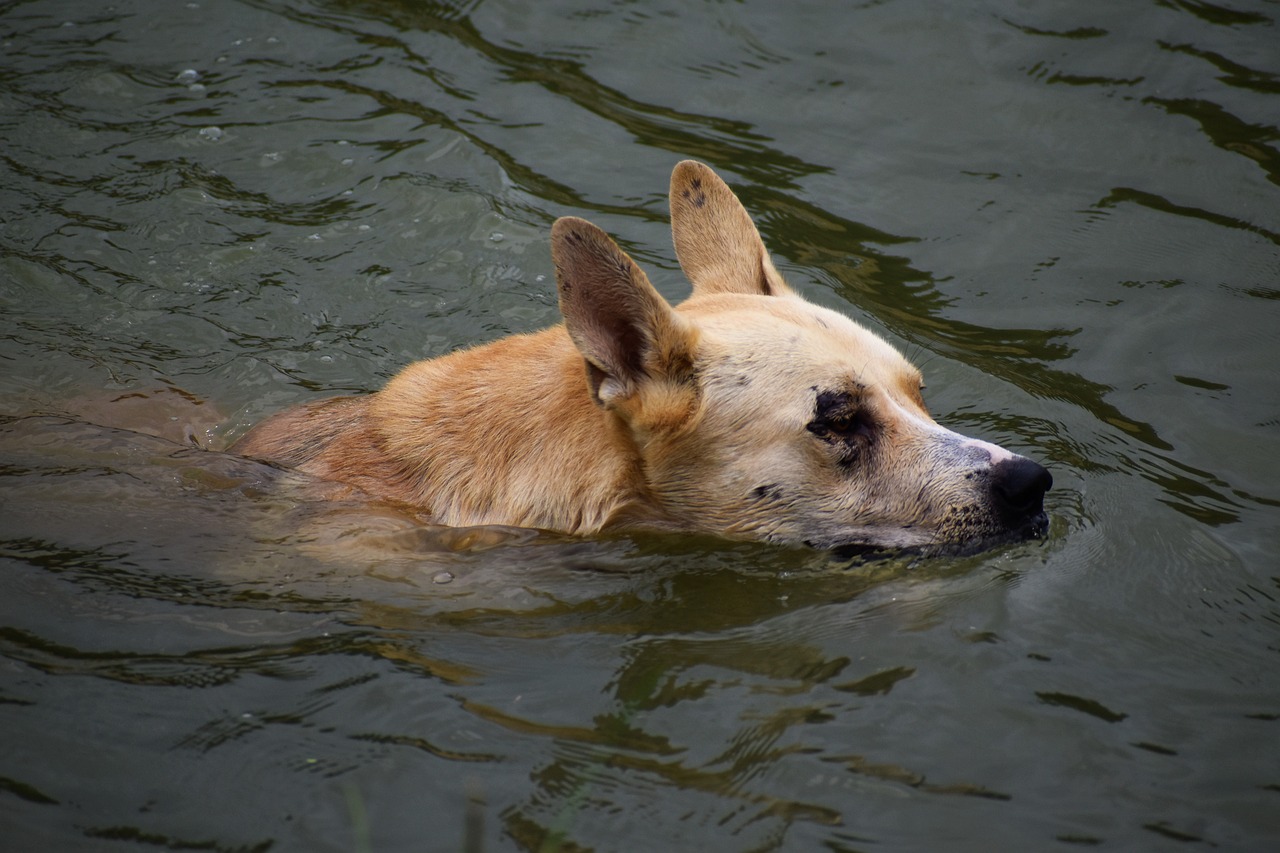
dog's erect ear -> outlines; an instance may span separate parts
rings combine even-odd
[[[557,219],[552,228],[551,246],[558,286],[560,306],[570,336],[586,362],[591,391],[596,401],[607,407],[632,397],[646,380],[667,379],[682,380],[690,373],[695,333],[652,286],[644,272],[598,227],[574,216]]]
[[[679,163],[673,171],[670,189],[671,219],[676,255],[695,292],[712,292],[783,296],[792,293],[774,266],[754,224],[738,198],[715,172],[702,163],[688,160]]]

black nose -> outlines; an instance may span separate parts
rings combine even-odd
[[[1011,527],[1019,526],[1043,513],[1043,497],[1052,485],[1052,476],[1044,467],[1026,458],[1016,457],[998,463],[990,468],[990,481],[994,505],[1004,522]]]

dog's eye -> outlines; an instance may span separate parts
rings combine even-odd
[[[839,446],[843,455],[857,454],[858,449],[870,443],[873,433],[874,422],[855,395],[846,391],[830,391],[817,393],[813,418],[805,427],[810,433],[827,443]]]
[[[865,439],[870,437],[871,425],[869,421],[858,413],[845,411],[821,416],[806,426],[807,430],[819,438],[832,438],[849,440],[859,438]]]

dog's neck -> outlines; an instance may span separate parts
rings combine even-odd
[[[648,496],[644,494],[638,457],[624,426],[592,400],[583,359],[560,326],[536,334],[512,337],[409,367],[372,398],[369,423],[377,425],[377,441],[394,475],[396,497],[427,508],[435,521],[450,525],[502,524],[581,533],[597,532],[615,520],[654,516]]]

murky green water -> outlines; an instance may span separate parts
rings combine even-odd
[[[0,4],[0,809],[5,850],[826,850],[1272,849],[1280,829],[1280,3],[1257,0],[1113,2],[539,2],[33,0]],[[793,285],[885,333],[924,367],[938,420],[1044,461],[1055,474],[1050,538],[963,559],[836,561],[822,554],[663,536],[575,540],[514,530],[440,531],[367,506],[301,502],[285,474],[217,451],[265,413],[324,394],[372,390],[408,361],[557,321],[547,235],[555,216],[584,215],[618,236],[672,300],[686,292],[670,246],[664,193],[671,166],[686,156],[712,163],[739,191]]]

